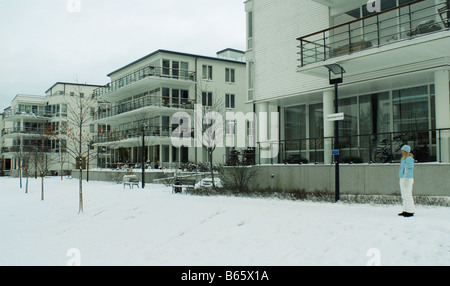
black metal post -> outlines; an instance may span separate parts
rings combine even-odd
[[[340,198],[340,180],[339,165],[340,157],[339,152],[335,157],[335,202],[338,202]],[[335,137],[334,148],[335,150],[339,150],[339,121],[335,121]],[[335,93],[335,113],[338,113],[338,85],[337,81],[334,85]]]
[[[346,71],[339,65],[337,64],[325,65],[329,71],[329,75],[330,85],[334,85],[335,101],[334,99],[335,111],[336,115],[339,111],[338,94],[338,84],[343,82],[343,75]],[[334,148],[337,153],[334,154],[335,162],[335,202],[338,202],[340,198],[340,182],[339,165],[340,161],[339,130],[339,119],[334,122],[335,133]],[[332,78],[332,73],[335,75],[340,75],[340,77]]]

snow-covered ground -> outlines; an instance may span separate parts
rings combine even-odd
[[[398,217],[401,206],[384,206],[299,202],[268,199],[221,197],[202,197],[171,193],[171,189],[161,185],[146,184],[146,190],[125,188],[121,185],[102,182],[84,182],[84,213],[78,214],[78,180],[72,179],[46,178],[45,183],[45,201],[40,201],[40,180],[30,179],[29,194],[20,188],[18,179],[0,178],[0,265],[65,265],[69,264],[96,265],[259,266],[298,265],[450,265],[450,208],[417,206],[415,218]]]

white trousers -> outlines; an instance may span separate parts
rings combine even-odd
[[[413,213],[415,212],[415,207],[412,193],[413,189],[414,179],[410,178],[400,178],[400,187],[403,204],[403,210],[404,212]]]

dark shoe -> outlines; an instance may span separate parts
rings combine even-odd
[[[404,216],[405,214],[405,212],[401,212],[403,213],[399,213],[398,216]]]
[[[410,213],[406,212],[402,215],[405,217],[410,217],[414,216],[414,213]]]

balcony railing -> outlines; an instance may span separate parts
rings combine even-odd
[[[3,136],[8,135],[14,135],[18,134],[23,135],[47,136],[51,135],[66,134],[65,131],[61,130],[61,131],[49,129],[50,128],[26,128],[15,127],[11,128],[6,128],[2,130],[2,134]]]
[[[180,69],[175,69],[167,67],[146,66],[146,67],[136,70],[117,80],[113,81],[105,86],[97,89],[93,91],[93,96],[96,97],[118,90],[134,83],[141,80],[151,77],[155,77],[173,79],[178,80],[196,82],[196,72]]]
[[[56,113],[50,111],[36,110],[27,110],[11,109],[13,110],[9,110],[4,113],[4,117],[7,118],[18,116],[25,116],[31,118],[29,119],[35,118],[39,118],[44,119],[56,117],[67,117],[67,111],[64,112],[64,111]]]
[[[383,133],[359,135],[347,136],[340,136],[339,140],[340,150],[340,163],[392,163],[400,161],[402,155],[400,149],[405,144],[410,145],[416,161],[421,162],[441,162],[442,138],[446,138],[450,132],[450,128],[445,129],[436,129]],[[318,138],[309,138],[290,140],[286,140],[267,142],[258,142],[258,150],[279,150],[278,156],[274,156],[274,159],[269,159],[270,163],[301,164],[311,163],[316,164],[320,164],[326,162],[324,149],[331,148],[334,144],[335,137],[322,137]],[[260,151],[257,157],[259,165],[261,162]]]
[[[154,96],[146,96],[139,98],[104,108],[100,108],[94,115],[94,120],[98,120],[114,116],[142,108],[151,106],[156,107],[162,107],[182,109],[193,109],[195,101],[187,98],[174,97]]]
[[[21,153],[25,154],[30,153],[59,153],[60,149],[52,149],[51,147],[47,146],[23,145],[25,146],[16,145],[12,145],[14,146],[4,147],[1,149],[2,153]],[[60,151],[62,152],[66,152],[66,150],[64,149]]]
[[[396,42],[421,36],[446,29],[449,30],[450,8],[450,0],[445,3],[437,4],[433,1],[427,1],[422,0],[399,6],[383,12],[372,15],[298,38],[300,42],[300,68],[310,64],[353,53],[371,48],[378,47]]]
[[[128,130],[99,133],[93,138],[94,143],[107,143],[123,141],[123,140],[136,139],[136,138],[141,139],[143,134],[142,130],[139,128],[134,128]],[[145,129],[144,133],[146,137],[165,137],[169,138],[172,134],[171,128],[167,126],[152,126]]]

